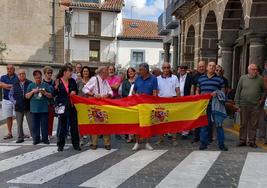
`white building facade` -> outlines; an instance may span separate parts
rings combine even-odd
[[[164,61],[164,57],[163,42],[161,37],[157,33],[157,23],[155,22],[141,20],[123,19],[123,29],[122,33],[118,37],[118,46],[117,61],[117,66],[123,68],[133,67],[137,67],[141,63],[146,62],[152,67],[161,67],[161,65]]]
[[[79,1],[70,3],[69,8],[69,15],[66,15],[65,34],[64,44],[65,52],[65,62],[69,62],[74,64],[79,63],[86,65],[90,67],[95,68],[102,65],[115,64],[116,59],[117,47],[117,37],[121,30],[121,24],[122,20],[121,9],[123,5],[123,0],[105,0],[107,1],[97,3],[81,2]],[[68,28],[68,20],[70,25]],[[111,2],[116,4],[110,4]]]

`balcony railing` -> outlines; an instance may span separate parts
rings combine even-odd
[[[78,23],[78,22],[74,24],[73,32],[74,36],[79,37],[93,38],[100,39],[107,39],[114,40],[114,39],[116,36],[116,29],[114,25],[112,24],[102,24],[101,27],[101,31],[99,32],[93,32],[95,33],[89,32],[89,27],[88,23]]]
[[[174,10],[174,5],[175,4],[171,3],[167,6],[166,11],[166,28],[169,29],[176,29],[179,25],[179,23],[175,16],[172,15],[172,14]]]
[[[117,55],[113,52],[103,52],[103,51],[98,54],[94,53],[90,53],[90,51],[88,50],[70,49],[69,53],[70,61],[73,62],[73,61],[78,62],[86,62],[90,63],[103,62],[115,62],[116,56]],[[90,61],[90,56],[99,56],[100,61]]]
[[[190,0],[174,0],[173,3],[175,9],[178,9],[179,8],[187,2],[192,1]]]
[[[164,12],[159,16],[158,21],[158,34],[164,36],[169,34],[170,30],[166,28],[166,13]]]

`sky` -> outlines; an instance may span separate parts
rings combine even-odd
[[[164,0],[125,0],[125,6],[123,10],[123,17],[126,18],[131,18],[131,11],[132,13],[132,18],[135,19],[141,19],[146,20],[157,21],[158,19],[158,18],[163,11],[164,7]]]

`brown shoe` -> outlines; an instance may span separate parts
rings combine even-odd
[[[5,140],[14,138],[13,137],[12,134],[9,134],[5,136],[4,137],[3,139]]]
[[[241,147],[246,146],[246,143],[244,142],[239,142],[237,145],[237,147]]]
[[[249,143],[248,145],[253,148],[257,148],[258,146],[254,143]]]
[[[105,145],[105,149],[107,150],[111,150],[111,145]]]
[[[91,145],[91,149],[94,150],[98,149],[97,148],[97,146],[95,145]]]

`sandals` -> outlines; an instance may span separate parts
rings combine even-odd
[[[4,137],[3,139],[5,140],[14,138],[13,137],[12,134],[9,134],[5,136]]]

